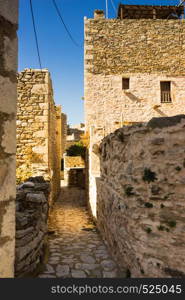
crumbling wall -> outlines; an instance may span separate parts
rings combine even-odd
[[[185,277],[184,247],[185,243],[184,225],[185,219],[184,211],[185,207],[184,196],[185,172],[185,153],[184,149],[185,141],[185,115],[167,118],[154,118],[146,125],[142,124],[129,127],[124,127],[105,137],[100,147],[100,161],[101,173],[97,185],[97,218],[98,226],[103,236],[106,240],[112,253],[122,268],[127,268],[132,277]]]
[[[20,183],[30,176],[44,176],[45,179],[51,181],[51,199],[54,200],[59,192],[60,184],[60,175],[58,170],[60,167],[59,159],[58,155],[60,155],[56,145],[60,142],[57,138],[57,121],[57,113],[53,97],[52,84],[48,70],[38,70],[26,69],[18,74],[18,100],[17,123],[17,179]]]
[[[64,179],[66,183],[66,185],[72,185],[82,187],[84,188],[85,186],[85,171],[86,173],[85,167],[86,169],[85,160],[80,156],[70,156],[64,155]]]
[[[47,237],[48,204],[49,191],[50,187],[49,183],[44,180],[43,177],[34,177],[36,178],[31,178],[26,182],[17,187],[16,208],[16,246],[15,251],[16,255],[15,260],[15,276],[18,277],[33,276],[40,266],[44,258],[45,251],[46,247]]]
[[[15,200],[16,194],[15,171],[16,134],[15,131],[16,126],[15,122],[16,114],[16,91],[17,85],[16,81],[17,63],[17,37],[16,33],[18,20],[18,1],[4,0],[0,0],[0,278],[9,277],[14,277],[14,260],[15,256],[14,252],[15,246]]]

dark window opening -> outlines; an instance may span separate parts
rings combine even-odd
[[[122,89],[125,90],[129,89],[130,83],[130,79],[128,78],[122,78]]]
[[[61,171],[64,171],[64,159],[61,159]]]
[[[172,102],[171,95],[171,82],[169,81],[162,81],[161,83],[160,81],[161,97],[161,103],[170,103]]]

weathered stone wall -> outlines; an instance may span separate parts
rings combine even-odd
[[[130,271],[132,277],[185,277],[185,271],[184,249],[185,241],[185,218],[184,211],[185,207],[184,196],[185,172],[185,153],[184,149],[185,141],[185,115],[173,117],[152,119],[147,125],[142,124],[129,127],[124,127],[105,137],[100,147],[100,162],[101,172],[97,187],[97,218],[98,226],[102,234],[108,243],[113,255],[118,261],[120,266],[125,267]]]
[[[15,203],[16,191],[15,172],[16,132],[15,134],[16,102],[17,98],[16,93],[17,84],[16,83],[17,61],[17,37],[16,33],[18,20],[18,1],[4,0],[0,0],[0,278],[9,277],[14,277],[14,260],[15,256],[14,252],[15,246]]]
[[[33,276],[34,272],[39,268],[43,260],[46,246],[47,236],[48,203],[49,193],[49,183],[44,180],[43,177],[34,177],[36,178],[31,178],[26,182],[21,185],[17,187],[16,210],[16,247],[15,254],[16,252],[15,267],[15,276],[18,277]]]
[[[185,54],[183,50],[185,47],[185,24],[184,20],[180,20],[122,19],[106,19],[95,14],[95,19],[89,19],[85,18],[85,38],[84,61],[84,103],[86,131],[90,134],[89,165],[89,199],[92,212],[96,217],[96,180],[99,175],[99,160],[97,156],[93,151],[93,147],[101,141],[101,139],[123,125],[149,121],[153,117],[173,116],[185,112],[185,88],[184,84],[185,74]],[[161,103],[160,81],[171,81],[171,103]],[[128,90],[122,89],[122,77],[130,78],[130,85]]]
[[[53,98],[52,84],[48,70],[38,70],[26,69],[18,75],[18,100],[17,123],[17,179],[21,182],[30,176],[44,176],[45,180],[50,179],[51,183],[51,197],[53,201],[59,192],[60,184],[60,145],[60,131],[57,135],[57,129],[60,125],[61,119],[57,114],[57,110]]]

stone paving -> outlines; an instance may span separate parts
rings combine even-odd
[[[42,272],[38,277],[43,278],[110,278],[121,277],[121,274],[115,263],[109,253],[107,248],[89,217],[85,204],[85,191],[74,187],[69,188],[64,186],[61,189],[61,194],[58,200],[55,204],[50,217],[49,228],[51,235],[49,235],[49,254],[47,263],[44,264]]]

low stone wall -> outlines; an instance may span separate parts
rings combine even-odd
[[[100,156],[101,174],[97,184],[97,223],[102,235],[107,241],[113,255],[121,267],[128,269],[128,274],[132,277],[185,277],[185,262],[184,258],[185,236],[185,203],[184,199],[185,171],[185,115],[166,118],[154,118],[146,125],[142,124],[128,127],[124,127],[107,136],[103,141],[100,147]]]
[[[36,271],[42,261],[44,256],[46,237],[47,239],[47,229],[48,209],[49,187],[49,183],[45,181],[42,177],[34,177],[36,178],[31,178],[17,188],[16,209],[16,244],[15,275],[17,277],[23,277],[31,275]]]

